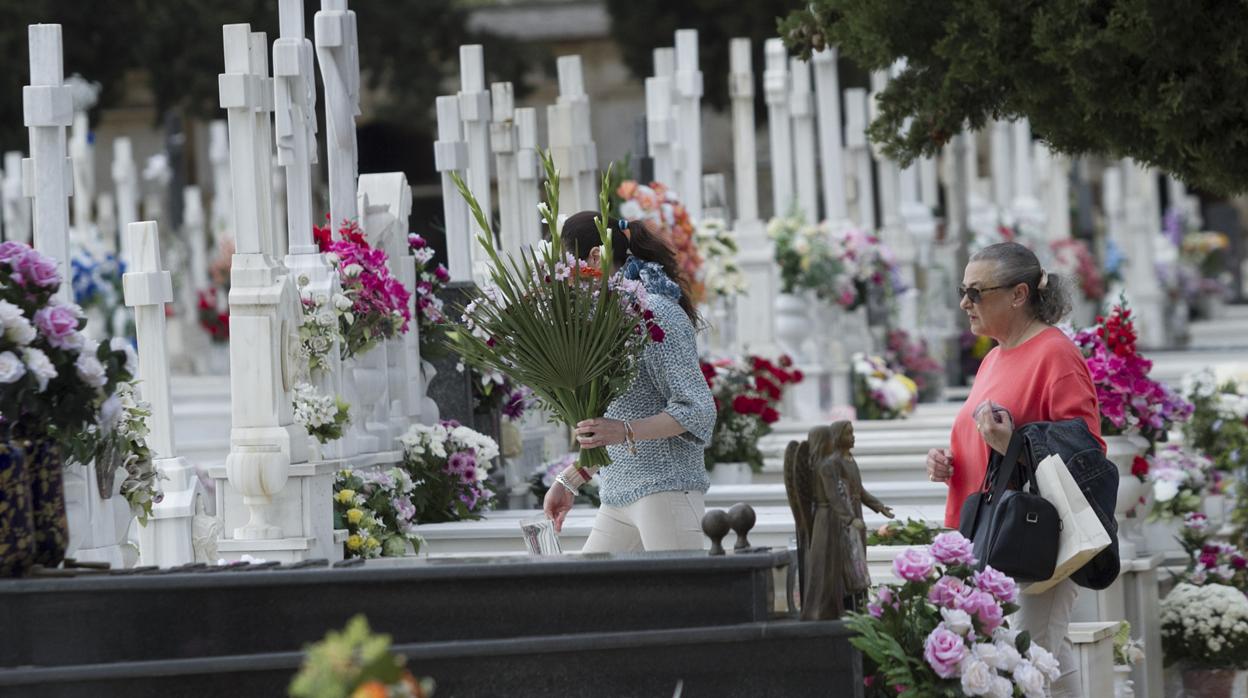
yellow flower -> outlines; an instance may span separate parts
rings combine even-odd
[[[353,500],[356,494],[354,490],[348,489],[344,489],[337,492],[336,498],[339,503],[346,504],[350,504]]]
[[[900,381],[912,393],[917,393],[917,385],[912,379],[905,375],[898,373],[895,378]]]
[[[351,508],[346,513],[346,517],[348,522],[353,525],[359,524],[359,523],[364,516],[364,512],[358,508]]]
[[[363,539],[357,534],[351,534],[347,540],[347,546],[349,550],[357,551],[363,546]]]
[[[385,698],[388,694],[386,686],[379,681],[373,680],[358,686],[351,695],[351,698]]]
[[[381,542],[376,538],[371,536],[366,539],[364,544],[367,549],[375,549],[381,547]]]

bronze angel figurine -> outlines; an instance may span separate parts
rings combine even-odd
[[[863,504],[889,518],[893,517],[892,510],[864,489],[858,467],[850,451],[854,445],[853,425],[847,421],[839,421],[831,425],[813,428],[804,442],[790,442],[785,454],[784,475],[787,494],[797,530],[798,559],[803,621],[838,619],[845,612],[847,596],[853,602],[869,588],[870,580],[866,560],[866,533],[862,513]]]

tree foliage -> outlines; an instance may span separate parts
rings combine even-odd
[[[904,58],[905,65],[880,97],[880,114],[870,127],[871,138],[883,145],[886,153],[904,163],[935,152],[966,125],[979,130],[991,119],[1029,118],[1034,132],[1058,152],[1132,158],[1170,172],[1190,185],[1228,194],[1248,189],[1248,3],[1211,0],[1177,3],[1160,0],[943,0],[815,0],[779,24],[788,46],[805,55],[829,42],[867,69],[885,69]]]

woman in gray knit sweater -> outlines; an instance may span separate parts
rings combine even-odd
[[[603,260],[594,211],[586,211],[571,216],[564,224],[562,235],[566,249],[600,270],[605,265],[645,284],[650,309],[665,335],[663,341],[650,344],[644,352],[639,372],[632,386],[611,404],[603,417],[580,422],[574,431],[581,448],[607,447],[612,463],[599,471],[601,505],[583,552],[618,552],[701,549],[702,541],[700,521],[704,512],[703,496],[709,485],[703,455],[714,429],[716,414],[714,400],[700,370],[695,337],[697,314],[671,248],[643,222],[614,221],[610,224],[614,260]],[[572,465],[560,474],[546,496],[543,509],[559,531],[578,490],[595,473]]]

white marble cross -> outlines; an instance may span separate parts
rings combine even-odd
[[[115,195],[119,258],[124,263],[129,264],[130,252],[128,248],[129,242],[125,233],[130,223],[137,222],[139,191],[138,173],[130,139],[123,136],[113,140],[113,158],[111,169]]]
[[[233,205],[231,193],[230,156],[227,121],[218,119],[209,123],[209,147],[208,156],[211,164],[213,181],[210,227],[213,239],[219,242],[222,236],[234,236]]]
[[[1034,192],[1032,159],[1033,145],[1029,121],[1023,117],[1012,123],[1012,151],[1014,158],[1014,176],[1013,197],[1010,207],[1013,218],[1027,230],[1035,231],[1042,235],[1045,231],[1045,212]]]
[[[314,16],[316,52],[324,85],[327,161],[328,159],[331,226],[335,228],[345,222],[358,219],[357,204],[358,151],[355,119],[360,113],[360,83],[356,13],[347,9],[347,0],[322,0],[321,9]]]
[[[676,87],[676,55],[674,46],[656,48],[652,51],[655,78],[659,78],[662,82],[656,84],[656,89],[666,89],[668,93],[656,102],[655,118],[661,121],[666,119],[669,124],[665,127],[660,126],[665,138],[667,163],[662,167],[668,179],[659,178],[660,164],[657,159],[654,165],[655,181],[660,182],[682,197],[683,170],[685,163],[685,150],[680,129],[681,102]],[[648,111],[650,98],[648,94]]]
[[[192,185],[183,189],[183,225],[185,238],[190,249],[189,259],[190,293],[192,299],[196,291],[207,288],[209,283],[207,253],[207,242],[205,226],[205,218],[200,187]]]
[[[4,177],[0,189],[3,199],[3,225],[4,239],[14,241],[29,243],[31,239],[30,200],[23,194],[22,171],[23,154],[19,151],[9,151],[4,153]]]
[[[557,124],[567,125],[570,135],[570,145],[561,158],[554,147],[556,140],[552,129],[550,142],[555,162],[562,173],[566,172],[573,187],[571,205],[560,207],[561,212],[571,214],[581,210],[597,210],[600,184],[597,173],[598,167],[596,145],[592,137],[590,107],[589,99],[585,91],[581,57],[576,55],[558,57],[557,62],[559,94],[555,108],[560,118],[551,121],[551,129]]]
[[[698,33],[696,29],[680,29],[675,32],[675,59],[674,86],[679,104],[679,141],[682,147],[681,180],[678,193],[693,221],[701,220],[702,215],[702,146],[701,99],[703,92],[703,75],[699,68]]]
[[[770,159],[771,169],[773,216],[785,216],[790,213],[794,202],[793,142],[789,112],[789,84],[787,52],[780,38],[766,40],[764,48],[766,63],[763,79],[765,95],[768,108],[768,123],[770,139]]]
[[[754,107],[755,94],[752,67],[751,44],[749,38],[732,38],[730,44],[730,61],[729,92],[732,103],[734,169],[737,221],[754,221],[758,219],[757,164],[755,144],[755,130]]]
[[[468,152],[468,167],[465,180],[469,189],[476,198],[488,222],[493,223],[490,159],[490,129],[491,113],[490,94],[485,85],[483,46],[477,44],[460,46],[460,66],[461,88],[458,94],[460,117],[463,122],[463,130]],[[475,234],[484,232],[472,217],[469,223]]]
[[[810,63],[794,57],[790,59],[790,111],[793,123],[793,156],[798,205],[807,222],[813,224],[820,220],[818,193],[819,185],[816,160],[817,149],[814,98],[812,88]]]
[[[648,154],[653,162],[653,180],[665,183],[675,180],[675,156],[673,150],[676,129],[672,116],[672,90],[670,77],[657,76],[645,78],[645,87],[647,122],[647,140]]]
[[[491,83],[492,118],[490,126],[490,144],[495,160],[498,182],[499,236],[503,250],[517,256],[522,250],[525,240],[517,200],[520,183],[516,157],[517,144],[513,85],[508,82]]]
[[[826,217],[829,221],[838,222],[849,221],[845,187],[846,180],[841,128],[841,100],[837,59],[838,53],[836,47],[829,47],[824,50],[815,53],[813,58],[818,117],[823,199]]]
[[[30,85],[23,87],[24,122],[30,132],[31,176],[29,190],[33,197],[34,246],[57,261],[63,278],[68,281],[70,275],[68,198],[72,188],[72,173],[67,156],[65,128],[72,123],[73,115],[71,89],[63,84],[61,26],[53,24],[35,24],[28,27],[30,50]],[[73,301],[72,284],[63,282],[57,294],[65,302]]]
[[[1009,122],[1001,121],[993,121],[991,127],[990,137],[992,193],[993,203],[1001,212],[1007,211],[1013,197],[1012,144],[1012,134]]]
[[[435,168],[441,175],[443,209],[449,274],[453,282],[472,281],[474,269],[474,251],[476,247],[469,224],[469,211],[450,176],[452,172],[463,176],[468,164],[467,145],[463,141],[458,98],[454,96],[440,96],[436,101],[438,139],[434,144]]]
[[[220,77],[221,105],[229,115],[231,174],[234,210],[236,253],[273,255],[273,243],[269,207],[271,182],[270,135],[267,128],[273,97],[271,78],[267,76],[267,53],[262,34],[260,43],[254,40],[248,25],[235,24],[224,27],[225,44],[225,72]],[[257,42],[259,46],[259,56],[255,55]]]
[[[539,200],[539,188],[542,174],[537,151],[537,113],[535,108],[519,108],[515,110],[516,150],[515,161],[518,178],[515,203],[518,219],[517,235],[521,249],[537,244],[542,238],[542,223],[537,211]],[[504,244],[508,243],[505,236]]]
[[[845,90],[846,127],[846,145],[853,173],[854,189],[854,198],[857,210],[855,222],[865,230],[875,230],[877,226],[875,207],[875,190],[872,171],[871,153],[866,134],[868,112],[867,103],[867,91],[862,88],[850,88]]]
[[[162,500],[154,505],[152,519],[140,532],[143,564],[168,566],[192,562],[194,557],[192,545],[192,520],[198,480],[192,467],[177,455],[172,413],[165,306],[173,300],[170,272],[161,270],[158,229],[156,222],[144,221],[130,224],[125,232],[130,241],[127,246],[132,251],[132,268],[123,275],[123,286],[126,305],[134,309],[135,325],[138,347],[138,373],[136,377],[139,393],[151,406],[149,443],[156,468],[162,477],[159,486],[163,494]],[[202,208],[198,212],[202,234]]]
[[[316,84],[314,70],[314,47],[304,35],[304,0],[282,0],[279,9],[281,36],[274,42],[273,55],[275,131],[278,161],[285,171],[287,237],[290,255],[314,255],[319,251],[311,233],[314,224],[311,188],[311,165],[317,162]]]
[[[73,230],[78,239],[98,244],[99,240],[91,238],[99,232],[93,229],[92,212],[95,191],[94,162],[94,147],[91,142],[88,110],[95,105],[100,87],[98,83],[91,83],[74,74],[66,83],[71,86],[75,113],[71,128],[69,148],[73,166],[74,179],[73,208]]]

